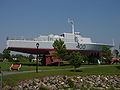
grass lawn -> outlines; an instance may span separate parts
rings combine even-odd
[[[31,64],[35,64],[35,61],[34,63],[26,62],[20,62],[25,65],[22,65],[21,69],[19,70],[22,71],[29,71],[37,69],[35,68],[37,67]],[[45,70],[58,69],[63,69],[72,68],[72,66],[61,66],[63,67],[59,66],[39,66],[38,68],[41,70]],[[0,62],[1,71],[11,71],[9,70],[10,66],[14,63],[11,62]],[[32,65],[29,65],[30,64]]]
[[[47,70],[60,69],[65,69],[72,68],[72,66],[39,66],[39,68],[38,66],[39,70]],[[0,62],[1,71],[11,72],[10,71],[10,69],[9,69],[12,64],[11,62]],[[21,71],[19,72],[24,71],[29,71],[37,69],[36,68],[36,66],[28,65],[22,65],[22,66],[21,68],[18,72]],[[13,71],[17,72],[16,70]]]
[[[33,66],[32,64],[35,64],[35,62],[32,62],[32,63],[29,62],[18,62],[24,64],[24,65],[23,64],[21,68],[20,71],[31,71],[31,70],[35,70],[36,69],[36,66]],[[38,67],[39,68],[39,70],[53,70],[53,69],[71,69],[72,68],[72,66],[66,65],[66,66],[40,66]],[[0,62],[1,71],[11,71],[9,69],[11,65],[13,64],[12,62]],[[81,65],[81,67],[88,67],[91,68],[91,67],[98,67],[99,65],[84,65],[84,64]],[[104,65],[101,65],[101,66],[104,66]],[[110,65],[110,66],[113,66],[113,65]],[[31,65],[28,65],[31,64]],[[14,62],[15,63],[15,62]]]
[[[43,71],[41,72],[36,73],[34,72],[30,73],[14,74],[10,75],[6,75],[3,77],[3,81],[9,85],[12,86],[16,85],[19,81],[24,80],[26,80],[36,78],[40,78],[48,76],[63,75],[69,75],[67,76],[72,75],[80,75],[82,76],[91,75],[95,74],[93,75],[120,75],[120,64],[118,65],[114,65],[102,66],[100,65],[87,68],[80,68],[79,67],[78,72],[74,72],[70,70],[73,70],[67,67],[66,69],[66,66],[54,67],[55,66],[50,67],[46,67],[44,66],[40,68],[42,69],[43,67]]]
[[[0,62],[1,71],[11,71],[9,69],[11,65],[15,63],[16,62],[12,63],[14,62]],[[33,70],[36,68],[34,66],[30,66],[22,65],[22,69],[21,67],[22,71]],[[26,64],[29,64],[25,62],[23,62]],[[31,64],[35,64],[33,63],[28,63]]]
[[[1,71],[8,71],[10,67],[12,64],[12,62],[0,62]]]

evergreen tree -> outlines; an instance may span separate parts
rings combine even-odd
[[[102,60],[104,60],[106,64],[110,64],[111,63],[112,55],[110,48],[107,46],[103,46],[102,51],[102,55],[101,53]]]
[[[7,60],[10,61],[12,60],[12,58],[10,54],[10,50],[4,49],[3,52],[3,60],[5,59],[9,59]]]
[[[64,40],[63,42],[60,38],[59,40],[55,40],[53,44],[53,46],[56,52],[52,54],[54,55],[53,56],[58,58],[62,60],[66,60],[67,56],[66,44],[65,46],[64,42]]]
[[[81,64],[84,59],[84,57],[78,52],[72,52],[71,54],[70,52],[69,59],[69,63],[74,67],[74,71],[76,71],[76,68],[80,67]]]

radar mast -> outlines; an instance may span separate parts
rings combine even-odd
[[[68,23],[71,24],[72,24],[72,33],[74,34],[75,33],[75,29],[74,24],[75,24],[74,20],[68,18]]]

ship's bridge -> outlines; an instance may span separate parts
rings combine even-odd
[[[50,34],[51,35],[47,35],[45,36],[41,35],[37,38],[33,39],[36,41],[51,41],[60,40],[58,39],[64,40],[64,37],[62,36]]]
[[[46,35],[47,36],[43,35],[45,36],[41,35],[37,38],[33,39],[36,41],[53,41],[61,39],[62,40],[65,42],[72,42],[85,43],[92,43],[91,38],[82,37],[80,34],[80,32],[75,32],[75,34],[71,33],[64,33],[60,35],[52,35],[54,34]]]

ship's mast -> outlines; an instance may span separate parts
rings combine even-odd
[[[74,24],[75,24],[74,20],[70,20],[68,17],[68,23],[72,24],[72,33],[74,34],[75,29]]]
[[[112,40],[113,44],[113,46],[115,46],[115,42],[113,38]]]

